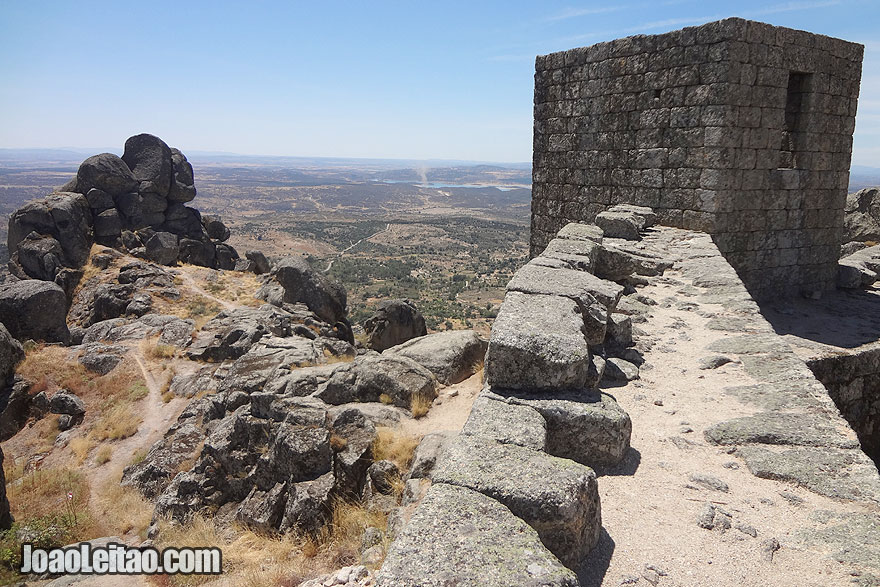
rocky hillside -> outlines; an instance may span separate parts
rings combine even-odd
[[[12,213],[9,223],[10,270],[19,279],[0,288],[0,440],[5,442],[11,507],[0,498],[0,525],[12,529],[0,538],[13,554],[27,533],[48,523],[54,528],[49,545],[113,535],[130,544],[166,540],[211,518],[216,529],[246,528],[261,540],[284,535],[336,552],[327,568],[362,559],[341,558],[337,518],[345,511],[364,512],[355,541],[369,525],[381,535],[387,514],[397,507],[407,467],[419,435],[411,440],[396,429],[427,414],[445,386],[459,384],[480,370],[487,343],[470,330],[427,335],[423,318],[409,300],[389,301],[367,322],[364,343],[356,343],[348,320],[345,290],[296,256],[271,262],[257,250],[242,258],[225,242],[230,232],[221,222],[187,205],[196,195],[193,172],[184,155],[150,134],[129,138],[122,158],[105,153],[84,160],[75,178],[57,191]],[[84,511],[72,521],[54,509],[45,475],[78,482],[77,503]],[[374,566],[381,562],[384,546],[371,554]],[[12,569],[16,555],[7,555],[0,563]],[[28,505],[42,499],[47,506],[35,509]]]

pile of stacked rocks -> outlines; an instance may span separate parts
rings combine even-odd
[[[633,274],[657,275],[670,264],[635,247],[630,239],[606,238],[600,226],[573,223],[565,226],[543,251],[514,275],[492,330],[485,361],[486,386],[479,395],[460,435],[443,440],[434,461],[426,464],[419,446],[405,494],[425,495],[391,545],[377,580],[378,585],[442,584],[445,577],[455,577],[461,584],[577,586],[575,570],[599,540],[601,521],[597,474],[616,468],[628,454],[632,421],[611,395],[598,389],[606,368],[607,348],[626,348],[632,341],[629,317],[614,313],[623,296],[632,289]],[[655,221],[654,212],[648,208],[621,207],[596,220],[615,236],[636,240]],[[438,442],[430,434],[422,444]]]
[[[8,242],[11,259],[9,264],[10,272],[20,279],[37,279],[56,282],[69,293],[78,278],[78,272],[87,259],[91,245],[95,242],[116,248],[161,264],[172,265],[179,261],[220,269],[234,269],[239,258],[237,251],[225,242],[230,236],[229,230],[217,217],[201,216],[198,210],[187,205],[196,195],[192,166],[183,154],[153,135],[139,134],[125,141],[123,157],[105,153],[90,157],[81,164],[75,177],[53,194],[25,205],[10,216]]]

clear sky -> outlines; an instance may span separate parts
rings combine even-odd
[[[534,56],[638,33],[659,33],[734,15],[862,42],[866,50],[853,163],[880,167],[880,4],[877,0],[747,0],[724,2],[711,0],[538,2],[508,1],[369,2],[199,1],[96,1],[0,0],[0,147],[85,147],[121,149],[127,136],[149,131],[181,149],[270,155],[530,161]]]

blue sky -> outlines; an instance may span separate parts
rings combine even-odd
[[[0,147],[120,147],[129,135],[149,131],[181,149],[270,155],[530,161],[534,56],[638,33],[660,33],[733,15],[835,36],[867,45],[855,142],[854,163],[880,167],[880,4],[871,0],[738,1],[695,0],[596,2],[349,2],[162,2],[0,0]]]

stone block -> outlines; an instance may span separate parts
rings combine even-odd
[[[376,578],[376,587],[445,587],[452,584],[492,587],[577,587],[579,583],[575,574],[564,566],[542,543],[537,532],[498,501],[470,489],[446,484],[435,484],[430,489],[406,526],[389,548],[383,565]]]
[[[515,515],[535,529],[544,545],[569,568],[575,568],[597,542],[601,526],[600,504],[595,473],[589,468],[573,461],[552,456],[520,446],[500,443],[479,437],[462,436],[451,443],[440,459],[434,474],[434,482],[464,487],[481,493],[502,503]]]
[[[494,322],[486,357],[485,377],[489,384],[504,388],[553,390],[583,387],[587,379],[590,362],[590,353],[584,333],[584,320],[578,303],[569,298],[556,295],[536,295],[510,291],[506,296],[498,316]]]

